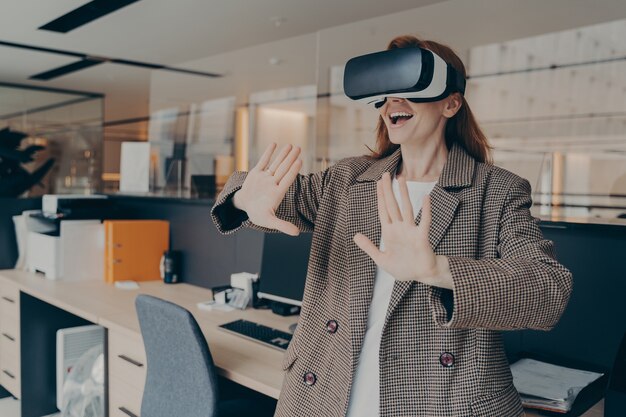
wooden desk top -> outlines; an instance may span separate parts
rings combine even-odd
[[[187,284],[165,284],[160,281],[140,282],[138,290],[122,290],[101,281],[87,281],[75,282],[47,280],[41,275],[18,270],[0,270],[0,280],[11,283],[16,286],[23,292],[92,322],[136,338],[140,337],[140,330],[134,304],[135,297],[139,294],[147,294],[173,302],[189,310],[194,316],[207,340],[216,365],[220,374],[235,382],[274,398],[278,398],[282,384],[283,374],[281,367],[283,352],[226,332],[218,329],[218,325],[238,319],[247,319],[287,332],[289,325],[297,321],[297,316],[285,317],[279,316],[268,310],[236,310],[231,312],[211,311],[204,311],[197,308],[197,303],[212,299],[212,292],[207,289]],[[602,417],[604,413],[604,401],[602,400],[583,415],[583,417]],[[527,410],[526,417],[538,417],[541,415]]]
[[[193,314],[206,338],[218,371],[223,376],[235,382],[274,398],[278,398],[283,380],[281,365],[284,352],[217,329],[218,325],[241,318],[256,322],[288,332],[289,325],[297,321],[297,316],[285,317],[279,316],[268,310],[236,310],[231,312],[205,311],[197,308],[197,303],[212,299],[212,292],[204,288],[187,284],[165,284],[160,281],[139,282],[139,290],[123,290],[101,281],[85,281],[75,282],[47,280],[41,275],[19,270],[0,270],[0,280],[13,284],[23,292],[94,323],[102,325],[110,330],[125,333],[130,337],[141,338],[139,325],[134,304],[135,297],[139,294],[147,294],[173,302],[187,309]]]

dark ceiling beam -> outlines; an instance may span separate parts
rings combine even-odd
[[[78,71],[79,71],[102,63],[106,61],[91,59],[87,58],[59,67],[37,74],[31,76],[28,78],[33,79],[47,81],[56,78]]]
[[[0,40],[0,46],[4,46],[13,48],[53,54],[79,58],[82,60],[99,61],[98,63],[106,62],[116,64],[136,67],[174,72],[205,77],[214,78],[222,77],[222,74],[173,67],[165,65],[151,63],[139,61],[110,57],[98,56],[72,51],[37,46],[12,42]]]
[[[79,27],[91,22],[140,0],[93,0],[86,4],[77,8],[38,28],[38,29],[51,31],[61,33],[67,33]]]
[[[65,89],[55,88],[25,84],[12,83],[8,82],[4,82],[0,81],[0,87],[24,89],[30,90],[39,91],[62,94],[74,95],[78,95],[95,98],[102,98],[106,96],[101,93]]]
[[[61,102],[39,107],[33,108],[28,109],[16,112],[0,115],[0,120],[5,120],[23,116],[26,115],[30,115],[41,112],[47,111],[72,105],[82,103],[88,101],[94,100],[94,97],[84,97],[80,98],[77,98]]]
[[[4,46],[9,47],[34,51],[54,54],[82,58],[86,58],[87,54],[69,51],[57,49],[36,46],[0,40],[0,46]]]

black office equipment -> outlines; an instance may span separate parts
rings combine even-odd
[[[177,283],[180,281],[181,267],[182,252],[175,250],[169,250],[164,252],[163,257],[163,278],[164,282],[169,284],[173,283]]]
[[[557,358],[562,357],[588,363],[601,369],[610,370],[612,366],[625,331],[623,318],[626,317],[626,304],[623,299],[626,289],[624,254],[626,250],[626,228],[622,225],[613,225],[542,222],[541,227],[545,239],[554,241],[557,259],[574,274],[574,289],[566,309],[558,323],[551,331],[529,330],[502,332],[508,357],[522,351],[541,353]]]
[[[178,190],[182,190],[184,179],[186,175],[187,163],[187,158],[186,154],[187,148],[187,143],[174,142],[172,155],[166,158],[165,165],[165,170],[166,174],[165,179],[166,183],[166,187],[172,187]]]
[[[258,297],[291,305],[301,306],[304,290],[312,238],[312,233],[302,233],[296,237],[275,233],[265,233],[264,240]]]
[[[254,341],[262,343],[280,350],[286,350],[292,337],[291,334],[267,326],[241,319],[235,321],[223,324],[218,327]]]
[[[270,301],[270,308],[274,314],[285,316],[295,315],[300,314],[301,308],[298,306],[292,305],[285,303],[273,301]]]
[[[620,417],[626,415],[626,333],[625,333],[616,356],[610,379],[609,385],[605,397],[605,417]]]
[[[191,175],[191,193],[193,197],[200,198],[214,198],[216,191],[216,175]]]

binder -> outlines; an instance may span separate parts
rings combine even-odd
[[[577,360],[534,352],[521,351],[515,355],[515,360],[523,358],[528,358],[551,363],[562,366],[578,369],[582,369],[605,374],[593,382],[586,387],[579,393],[574,402],[570,411],[566,413],[562,413],[533,408],[527,410],[532,410],[534,413],[550,417],[577,417],[582,415],[604,397],[608,381],[608,377],[609,371],[601,367]]]
[[[169,222],[161,220],[104,220],[105,236],[105,281],[109,283],[125,280],[143,281],[160,279],[160,270],[159,266],[162,255],[169,248]]]

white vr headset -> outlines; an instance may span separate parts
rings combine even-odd
[[[377,109],[384,104],[388,96],[405,98],[413,102],[431,102],[440,100],[455,92],[460,92],[463,96],[465,89],[466,81],[462,75],[435,53],[429,50],[417,47],[397,48],[356,57],[349,60],[345,66],[344,77],[344,92],[351,99],[369,104],[374,104]]]

